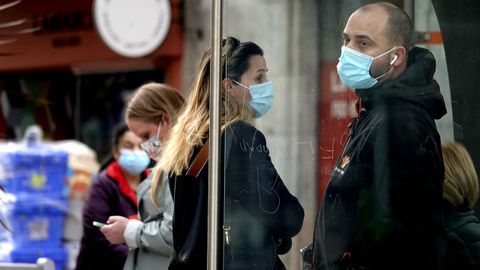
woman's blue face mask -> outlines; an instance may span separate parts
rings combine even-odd
[[[370,74],[370,69],[373,62],[376,59],[386,55],[396,48],[395,47],[375,57],[370,56],[359,52],[344,46],[342,46],[342,51],[337,66],[337,70],[338,74],[344,85],[351,88],[358,89],[366,89],[372,87],[379,82],[378,80],[388,74],[392,69],[391,68],[380,76],[373,78]],[[395,58],[390,62],[390,66],[395,62],[396,58]]]
[[[272,106],[275,93],[274,87],[272,82],[270,81],[264,83],[252,85],[249,87],[246,86],[237,81],[233,80],[237,84],[249,90],[251,95],[252,99],[249,103],[255,113],[254,117],[259,118],[266,114]]]
[[[137,150],[121,149],[120,152],[120,156],[118,161],[121,167],[125,170],[132,175],[138,175],[144,171],[150,163],[150,160],[148,156],[145,151],[141,150]]]

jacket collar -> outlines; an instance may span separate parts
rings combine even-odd
[[[107,175],[110,179],[118,184],[120,192],[121,193],[132,202],[136,207],[137,203],[137,198],[136,193],[130,186],[128,182],[125,177],[125,175],[118,162],[117,161],[113,161],[107,168]]]
[[[435,59],[431,52],[423,48],[415,47],[409,51],[407,69],[396,79],[387,81],[377,86],[367,89],[355,89],[356,93],[363,101],[363,105],[367,110],[379,103],[383,103],[388,100],[397,99],[416,104],[422,107],[435,119],[439,119],[446,114],[446,109],[443,97],[440,92],[438,83],[433,78],[436,66]]]

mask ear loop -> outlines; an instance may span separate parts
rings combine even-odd
[[[157,131],[156,138],[159,139],[159,136],[162,125],[162,124],[161,120],[157,129]]]
[[[249,90],[250,90],[250,88],[245,86],[246,85],[244,85],[237,81],[232,79],[232,81],[245,88]]]
[[[375,57],[374,56],[372,60],[374,60],[378,58],[382,57],[387,54],[394,50],[395,48],[396,50],[396,47],[392,47],[391,49]]]
[[[389,63],[391,67],[390,68],[390,69],[383,74],[375,78],[374,79],[378,80],[385,76],[390,72],[392,71],[393,67],[394,66],[392,66],[394,62],[398,59],[398,56],[396,55],[394,55],[394,57],[390,63]],[[382,56],[390,52],[394,49],[396,48],[394,46],[393,48],[379,56],[375,57],[377,58]]]

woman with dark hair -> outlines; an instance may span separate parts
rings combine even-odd
[[[228,38],[223,42],[221,64],[223,74],[221,84],[222,106],[220,110],[224,160],[223,185],[225,192],[225,208],[223,224],[218,229],[220,240],[224,235],[223,264],[225,269],[285,269],[277,254],[288,252],[290,246],[291,238],[299,232],[303,223],[304,212],[298,201],[287,189],[277,172],[270,158],[264,135],[253,126],[253,118],[264,116],[273,103],[274,93],[272,82],[268,81],[266,74],[268,70],[262,49],[253,42],[240,42],[234,38]],[[174,257],[168,269],[207,269],[207,211],[208,165],[203,166],[197,177],[186,175],[194,159],[208,141],[209,133],[209,103],[211,82],[210,73],[210,50],[207,50],[203,57],[194,83],[184,110],[172,130],[160,160],[157,165],[153,181],[161,181],[163,173],[168,173],[170,187],[175,203],[173,228],[174,250]]]
[[[81,242],[81,247],[79,255],[77,259],[77,270],[114,269],[122,269],[128,254],[128,246],[124,244],[111,244],[102,233],[99,228],[94,225],[94,222],[105,223],[111,215],[116,215],[131,219],[135,219],[137,214],[137,203],[136,188],[147,175],[146,169],[150,162],[148,155],[140,148],[141,139],[128,129],[127,125],[123,123],[115,127],[112,137],[112,152],[113,160],[98,174],[91,187],[83,211],[83,236]]]

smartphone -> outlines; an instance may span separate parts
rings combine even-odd
[[[93,221],[93,226],[100,228],[101,228],[106,225],[105,223],[97,222],[98,221]]]

